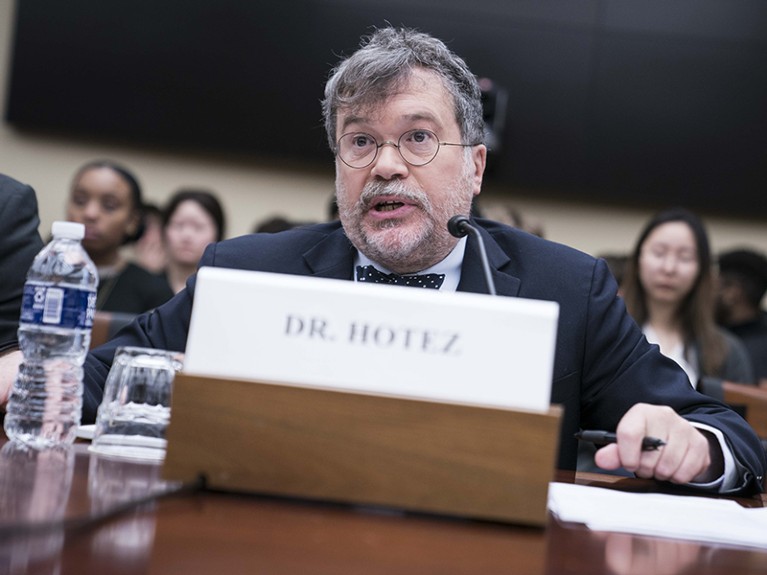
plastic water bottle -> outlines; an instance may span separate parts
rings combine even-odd
[[[56,221],[52,227],[53,239],[35,258],[27,275],[18,333],[19,345],[23,358],[9,398],[4,424],[5,432],[10,439],[37,448],[73,443],[80,422],[83,390],[83,363],[89,348],[95,308],[98,279],[96,268],[81,244],[85,227],[79,223]]]

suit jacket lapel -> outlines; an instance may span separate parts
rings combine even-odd
[[[321,241],[304,253],[304,260],[312,276],[348,280],[353,280],[353,267],[356,250],[346,236],[339,224],[337,229],[332,232]]]
[[[513,263],[509,257],[496,242],[491,235],[482,228],[477,226],[483,238],[492,275],[498,295],[514,297],[518,295],[521,283],[518,277],[513,276]],[[459,291],[487,294],[488,290],[482,265],[481,257],[477,241],[473,235],[469,235],[461,271],[461,279],[458,287]]]

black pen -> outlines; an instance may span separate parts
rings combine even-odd
[[[617,442],[617,438],[616,434],[612,432],[602,431],[587,430],[585,431],[580,431],[574,435],[577,439],[599,445],[604,445]],[[642,443],[642,451],[654,451],[667,444],[663,440],[653,437],[644,437]]]

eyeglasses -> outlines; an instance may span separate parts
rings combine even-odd
[[[338,140],[335,153],[348,166],[355,169],[366,168],[374,162],[380,148],[387,144],[395,147],[405,162],[416,167],[425,165],[433,161],[442,146],[474,147],[480,143],[468,144],[440,142],[435,133],[429,130],[421,129],[413,129],[402,134],[396,143],[392,141],[385,141],[379,144],[375,137],[363,132],[352,132],[342,135]]]

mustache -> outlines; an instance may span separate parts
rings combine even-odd
[[[357,203],[363,208],[368,209],[376,202],[379,197],[392,195],[405,200],[410,201],[422,206],[425,210],[430,210],[431,206],[428,196],[422,190],[415,190],[409,187],[402,181],[397,180],[393,181],[372,181],[366,184]]]

